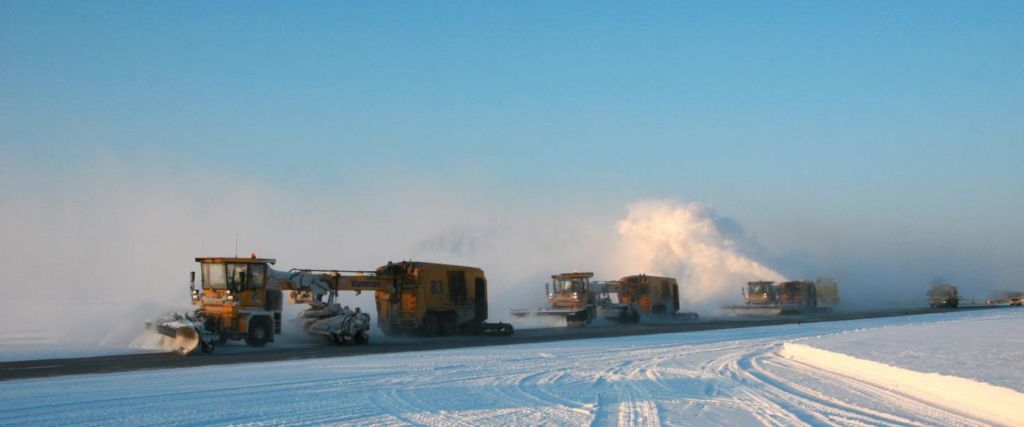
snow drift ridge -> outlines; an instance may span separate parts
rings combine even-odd
[[[1019,408],[1024,408],[1024,394],[1008,388],[968,379],[935,373],[924,373],[816,348],[807,345],[792,343],[785,343],[781,351],[783,357],[817,368],[869,382],[911,397],[936,404],[976,418],[1002,425],[1019,425],[1022,420]]]

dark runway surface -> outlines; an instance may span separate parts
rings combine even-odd
[[[231,346],[220,347],[212,354],[197,353],[186,358],[170,353],[151,353],[73,358],[18,361],[0,363],[0,381],[20,379],[82,374],[88,374],[232,364],[365,355],[545,342],[565,340],[697,331],[788,324],[901,316],[948,312],[957,310],[920,308],[842,313],[829,313],[802,315],[785,315],[766,317],[736,317],[666,323],[593,325],[577,328],[542,328],[517,330],[512,336],[481,336],[384,338],[373,340],[367,346],[345,346],[311,343],[298,347],[292,345],[274,349],[275,343],[259,349]],[[978,306],[974,307],[962,307],[958,310],[999,308],[996,306]]]

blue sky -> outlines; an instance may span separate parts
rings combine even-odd
[[[630,200],[669,197],[707,203],[738,219],[777,251],[797,250],[815,237],[887,246],[908,233],[914,245],[984,247],[994,240],[1001,251],[1019,250],[1024,204],[1024,3],[1011,1],[797,2],[321,2],[281,4],[266,2],[5,2],[0,5],[0,162],[8,171],[4,192],[23,194],[71,185],[106,157],[136,167],[124,179],[144,179],[148,173],[201,174],[273,185],[295,193],[337,198],[358,197],[375,183],[409,187],[420,185],[473,189],[480,203],[549,203],[563,197],[611,206],[615,217]]]

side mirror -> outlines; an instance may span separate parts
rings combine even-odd
[[[188,275],[189,277],[189,283],[193,284],[192,285],[191,287],[193,291],[194,290],[196,289],[196,272],[192,271],[190,271]]]

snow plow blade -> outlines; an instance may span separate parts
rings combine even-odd
[[[544,316],[571,316],[578,315],[584,313],[589,309],[586,308],[572,309],[550,308],[546,308],[542,309],[538,309],[536,312],[537,315]]]
[[[176,329],[174,339],[173,337],[172,351],[181,356],[186,356],[194,352],[200,346],[201,342],[199,332],[192,327],[184,326]]]
[[[193,325],[178,321],[155,323],[149,322],[146,323],[146,329],[152,331],[171,339],[170,347],[173,352],[182,356],[186,356],[194,352],[201,344],[200,332]]]
[[[513,309],[509,311],[511,315],[518,318],[523,318],[535,315],[534,310],[528,309]]]
[[[203,319],[191,313],[181,314],[175,313],[156,321],[147,321],[145,325],[146,330],[153,331],[170,339],[164,343],[165,348],[181,356],[187,356],[199,349],[209,353],[213,348],[213,342],[217,337],[204,332]]]
[[[751,316],[769,316],[778,315],[783,313],[782,307],[779,305],[734,305],[732,306],[723,306],[722,310],[730,311],[734,314],[742,316],[746,315]]]

